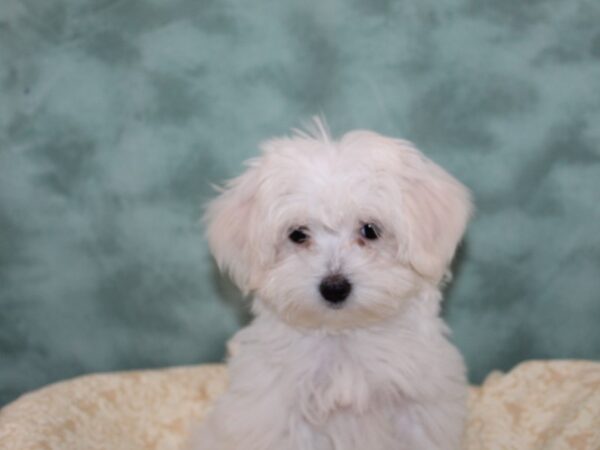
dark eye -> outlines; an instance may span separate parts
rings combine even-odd
[[[301,244],[307,241],[309,237],[307,233],[305,228],[297,228],[292,231],[288,236],[291,241],[297,244]]]
[[[375,240],[379,238],[380,234],[379,230],[377,226],[371,223],[368,223],[363,225],[360,231],[361,235],[365,238],[369,240]]]

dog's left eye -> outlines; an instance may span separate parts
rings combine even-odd
[[[291,241],[297,244],[301,244],[307,241],[309,237],[307,233],[306,234],[306,229],[302,227],[303,228],[294,229],[288,236]]]
[[[361,235],[365,238],[369,240],[375,240],[379,238],[380,236],[380,232],[377,226],[371,223],[366,223],[368,224],[364,224],[360,230]]]

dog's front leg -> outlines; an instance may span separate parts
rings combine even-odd
[[[226,392],[217,402],[215,407],[194,435],[192,450],[272,450],[292,449],[289,439],[288,422],[282,403],[278,396],[273,394],[260,397],[254,392],[244,395],[239,392]]]

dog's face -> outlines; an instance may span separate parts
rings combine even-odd
[[[210,204],[207,213],[209,243],[220,267],[228,272],[244,292],[256,294],[255,308],[259,313],[265,307],[290,325],[309,328],[341,329],[362,327],[382,321],[401,312],[406,300],[425,287],[436,286],[445,274],[470,214],[469,193],[461,184],[406,142],[384,137],[369,131],[354,131],[335,142],[324,136],[318,138],[305,135],[269,141],[263,145],[263,156],[249,162],[249,168],[243,175],[231,181],[221,195]]]

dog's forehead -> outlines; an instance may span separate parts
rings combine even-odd
[[[274,177],[270,194],[274,196],[281,213],[293,217],[295,221],[311,218],[330,228],[338,228],[345,223],[354,222],[358,219],[367,220],[389,207],[391,186],[393,182],[393,162],[386,156],[386,152],[367,147],[365,142],[341,142],[335,143],[316,143],[304,148],[295,148],[288,151],[273,155],[268,172]]]
[[[364,132],[353,132],[345,136],[339,141],[323,141],[304,139],[286,140],[284,145],[279,146],[268,154],[269,173],[279,172],[289,180],[299,184],[307,182],[314,186],[326,186],[330,188],[360,183],[365,184],[369,182],[373,183],[380,177],[391,175],[401,162],[403,149],[391,144],[388,139],[373,133]]]

